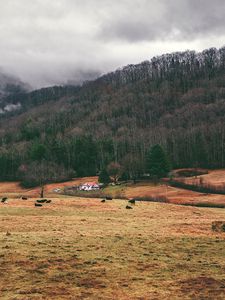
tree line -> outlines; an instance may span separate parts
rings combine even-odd
[[[21,110],[12,114],[2,116],[0,120],[0,159],[1,179],[12,179],[18,176],[18,168],[22,165],[44,160],[74,172],[79,176],[93,175],[105,168],[112,162],[118,163],[124,167],[131,178],[134,173],[146,173],[146,158],[150,148],[154,145],[159,144],[167,154],[174,168],[191,167],[214,168],[225,168],[225,74],[225,48],[217,49],[212,48],[199,53],[191,51],[181,52],[164,55],[142,63],[138,65],[130,65],[115,72],[105,75],[94,81],[85,83],[82,87],[64,87],[45,89],[20,96]]]

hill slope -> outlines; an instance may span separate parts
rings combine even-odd
[[[158,143],[162,145],[169,155],[174,167],[224,167],[225,163],[224,149],[225,143],[224,120],[225,110],[225,48],[218,49],[212,48],[199,53],[191,51],[163,55],[137,65],[130,65],[111,73],[105,75],[94,81],[85,83],[80,87],[55,87],[21,95],[22,107],[18,113],[3,115],[1,122],[1,150],[0,165],[6,177],[15,176],[17,168],[22,164],[32,160],[45,159],[75,170],[79,176],[94,175],[96,171],[114,160],[119,161],[129,173],[132,168],[144,173],[146,153],[151,145]],[[43,151],[39,157],[32,154],[35,147],[41,144]],[[20,151],[19,155],[15,153],[15,149]]]

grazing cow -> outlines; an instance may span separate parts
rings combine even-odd
[[[1,201],[3,203],[7,203],[7,199],[9,199],[7,197],[3,197]]]
[[[111,200],[114,199],[110,196],[106,196],[105,199],[107,200]]]
[[[128,201],[128,203],[133,204],[135,204],[136,200],[135,202],[135,199],[132,199]]]
[[[28,198],[24,196],[22,196],[22,200],[27,200]]]
[[[36,200],[37,203],[46,203],[47,201],[47,199],[39,199],[41,200]]]
[[[47,200],[46,203],[51,203],[53,201],[51,200]]]
[[[127,209],[133,209],[131,206],[127,205],[126,208]]]
[[[35,207],[42,207],[43,205],[39,203],[35,203]]]
[[[103,203],[107,201],[104,199],[101,200],[102,204]]]

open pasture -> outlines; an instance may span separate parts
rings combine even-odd
[[[34,207],[34,197],[24,201],[16,198],[14,193],[14,198],[9,199],[8,204],[1,204],[0,209],[0,299],[6,300],[73,299],[184,299],[225,299],[225,233],[216,233],[211,230],[211,222],[217,220],[225,220],[225,209],[202,208],[179,206],[171,204],[138,202],[130,211],[125,209],[127,202],[123,200],[114,200],[101,203],[99,199],[89,199],[60,196],[52,198],[52,203],[39,207]]]

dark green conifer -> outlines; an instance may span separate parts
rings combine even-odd
[[[156,178],[161,178],[167,175],[171,168],[168,158],[166,154],[161,146],[157,144],[158,145],[154,145],[150,150],[147,156],[147,170],[153,178],[158,177]]]
[[[107,169],[102,169],[102,170],[99,175],[98,181],[101,183],[107,184],[110,183],[111,179],[110,181],[110,177],[107,171],[105,170]]]

